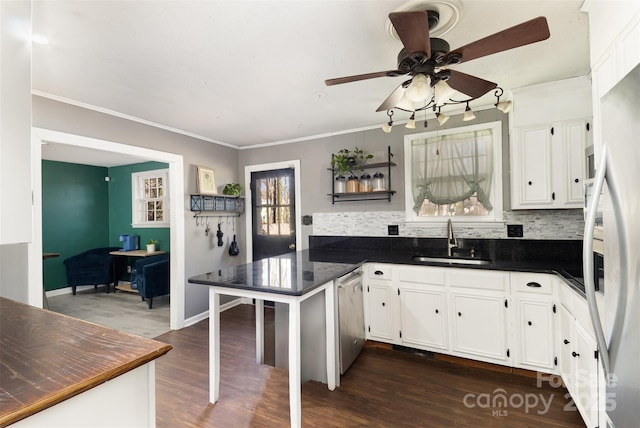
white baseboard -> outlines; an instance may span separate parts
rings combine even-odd
[[[199,322],[208,318],[209,316],[209,311],[207,310],[193,317],[185,319],[184,327],[188,327],[194,325]],[[243,304],[245,299],[237,298],[220,306],[220,311],[222,312],[238,305]]]
[[[46,291],[46,297],[53,297],[61,295],[70,294],[72,294],[72,287],[67,287],[48,291]],[[80,286],[76,286],[76,292],[90,289],[94,289],[94,285],[84,285]],[[98,286],[101,287],[101,285]]]

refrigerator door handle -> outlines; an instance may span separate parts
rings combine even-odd
[[[594,277],[593,243],[596,212],[606,175],[607,153],[606,143],[602,148],[602,154],[599,167],[596,174],[593,191],[589,205],[585,222],[585,226],[583,250],[583,275],[585,283],[585,289],[590,316],[596,337],[597,344],[604,373],[604,377],[608,383],[610,370],[609,354],[596,301]]]

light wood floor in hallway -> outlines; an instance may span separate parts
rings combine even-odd
[[[306,382],[302,388],[302,424],[306,427],[584,427],[582,420],[565,397],[566,389],[554,388],[547,383],[537,388],[535,378],[457,364],[437,359],[379,347],[367,347],[341,380],[341,386],[332,392],[319,382]],[[157,361],[157,428],[194,427],[289,427],[288,372],[284,370],[255,363],[255,322],[253,306],[240,305],[221,313],[221,371],[220,400],[214,406],[208,402],[208,322],[204,321],[182,330],[170,332],[155,338],[172,345],[174,349]],[[507,399],[507,407],[493,407],[492,402],[501,395]],[[266,313],[267,324],[272,326],[272,314]]]

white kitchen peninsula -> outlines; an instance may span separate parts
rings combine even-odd
[[[355,269],[358,265],[339,263],[313,262],[309,260],[309,252],[301,251],[212,272],[190,278],[188,282],[209,285],[209,325],[210,345],[209,349],[210,385],[210,403],[216,403],[220,396],[219,386],[220,380],[220,294],[253,299],[256,303],[256,363],[263,364],[263,324],[264,318],[263,301],[267,300],[287,304],[289,309],[289,325],[288,329],[290,421],[292,427],[301,427],[301,321],[302,315],[301,304],[319,293],[324,293],[325,318],[326,368],[328,389],[334,390],[338,379],[336,359],[336,324],[334,279],[346,274]]]

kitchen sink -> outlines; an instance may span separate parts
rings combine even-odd
[[[430,256],[416,255],[411,258],[415,261],[430,263],[442,263],[462,265],[486,265],[491,264],[491,260],[482,259],[478,258],[467,257],[453,256]]]

